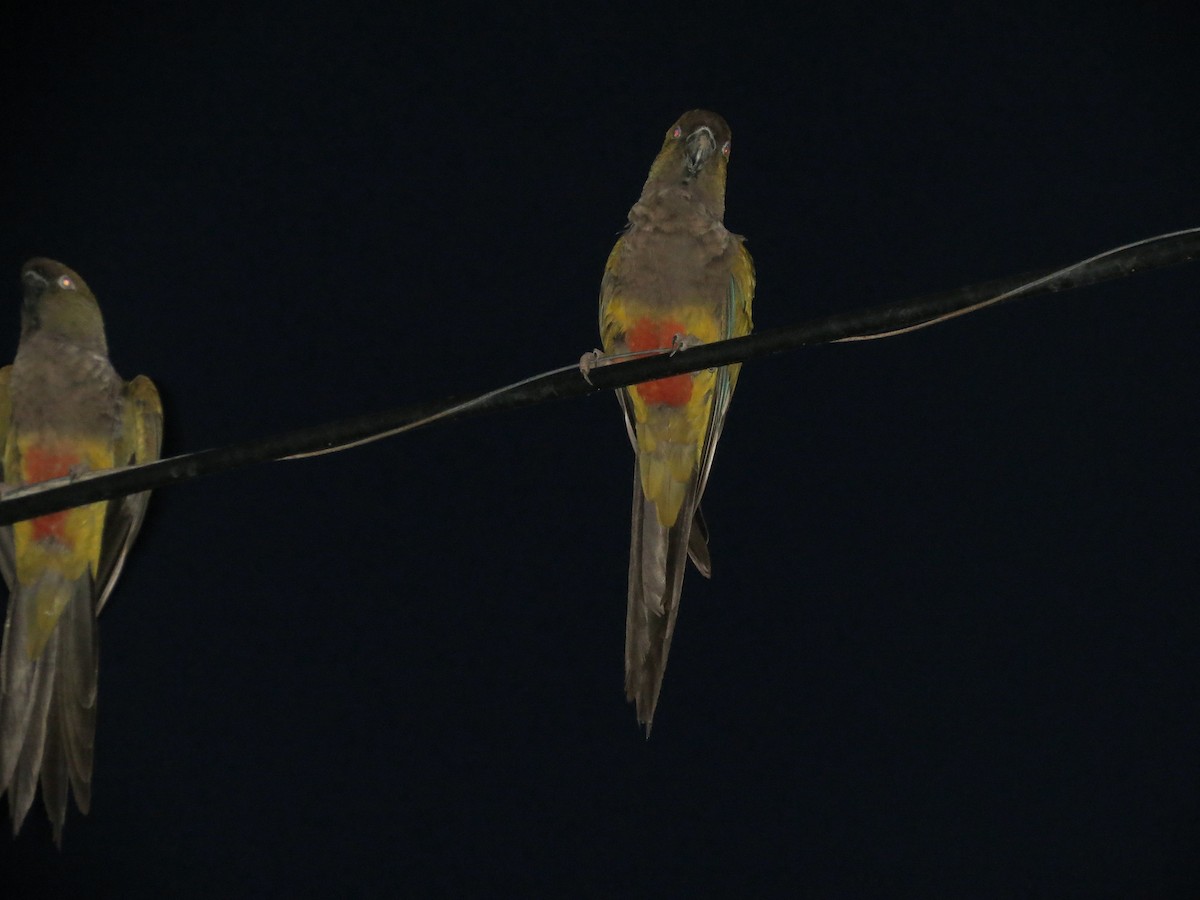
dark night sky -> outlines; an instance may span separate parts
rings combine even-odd
[[[653,740],[643,741],[621,691],[631,455],[615,400],[601,395],[426,431],[321,459],[260,466],[160,491],[103,624],[93,812],[69,817],[60,854],[38,803],[18,840],[0,839],[0,892],[7,896],[465,895],[491,893],[879,896],[1200,896],[1200,474],[1196,465],[1200,267],[1194,264],[1067,295],[1015,303],[895,340],[794,352],[745,368],[704,503],[713,533],[714,581],[689,574]],[[669,123],[697,105],[721,111],[735,132],[726,224],[747,237],[758,268],[757,327],[772,327],[1074,260],[1130,240],[1200,224],[1197,15],[1143,2],[1116,13],[1041,3],[955,4],[885,17],[850,3],[826,13],[796,5],[790,25],[736,5],[651,12],[641,5],[473,14],[327,3],[167,12],[4,14],[0,42],[6,72],[0,346],[16,349],[20,263],[47,254],[77,268],[99,296],[117,370],[152,375],[165,397],[169,454],[506,383],[574,360],[596,344],[596,300],[603,263]]]

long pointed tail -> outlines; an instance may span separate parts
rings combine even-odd
[[[18,832],[32,804],[40,777],[44,803],[59,844],[66,814],[68,786],[73,787],[77,805],[85,814],[89,806],[95,729],[98,650],[98,631],[92,603],[90,578],[68,581],[56,572],[47,572],[33,585],[19,586],[11,593],[0,657],[0,792],[7,791],[14,835]],[[39,598],[49,590],[69,592],[70,597],[39,655],[29,655]]]
[[[673,526],[666,527],[661,524],[653,503],[644,496],[639,468],[635,461],[625,660],[625,686],[627,698],[636,705],[639,724],[644,724],[649,737],[660,692],[677,616],[696,503],[695,492],[691,490]]]

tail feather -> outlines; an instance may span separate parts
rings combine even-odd
[[[4,776],[2,787],[8,791],[14,837],[18,832],[34,800],[46,741],[49,712],[51,705],[57,656],[58,634],[51,634],[39,658],[31,660],[25,651],[26,637],[24,609],[31,611],[32,604],[23,602],[25,591],[21,591],[10,600],[9,626],[6,630],[3,650],[6,679],[5,692],[0,698],[0,751]]]
[[[660,692],[677,616],[696,502],[694,489],[690,491],[674,524],[668,528],[661,524],[653,503],[643,493],[640,472],[635,462],[625,664],[625,685],[627,698],[636,704],[638,722],[645,725],[649,737]]]
[[[710,552],[708,547],[709,535],[709,530],[700,505],[697,504],[688,543],[688,555],[702,576],[706,578],[711,578],[712,568]]]
[[[69,778],[65,752],[66,744],[63,734],[62,706],[56,696],[51,704],[47,721],[47,734],[41,766],[40,777],[43,802],[52,826],[55,843],[60,847],[68,796]],[[14,829],[18,825],[14,819]]]
[[[66,813],[68,785],[73,786],[77,804],[84,813],[89,805],[95,722],[95,705],[98,646],[90,577],[68,582],[57,572],[47,572],[34,585],[19,586],[11,593],[0,662],[0,792],[8,791],[14,835],[18,832],[32,804],[40,778],[46,808],[59,843]],[[38,658],[31,659],[28,652],[37,596],[47,590],[47,577],[63,581],[55,587],[72,593]]]
[[[85,815],[90,807],[90,788],[93,768],[99,649],[99,629],[92,601],[91,586],[86,578],[78,582],[75,596],[59,621],[60,653],[56,673],[56,684],[54,704],[66,765],[77,806]],[[65,815],[65,802],[58,806],[61,815]]]

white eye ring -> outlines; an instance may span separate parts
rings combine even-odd
[[[63,274],[57,280],[57,284],[64,289],[75,290],[75,284],[73,280],[70,276]]]

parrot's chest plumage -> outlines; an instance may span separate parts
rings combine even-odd
[[[614,274],[618,282],[615,291],[630,308],[653,315],[695,310],[709,316],[722,316],[728,292],[729,276],[740,242],[704,205],[680,189],[643,198],[630,212],[630,225],[623,237],[620,257]]]
[[[10,386],[13,430],[25,439],[39,433],[48,439],[77,435],[108,442],[115,440],[121,423],[122,382],[105,354],[51,335],[35,334],[23,340],[13,364]]]

